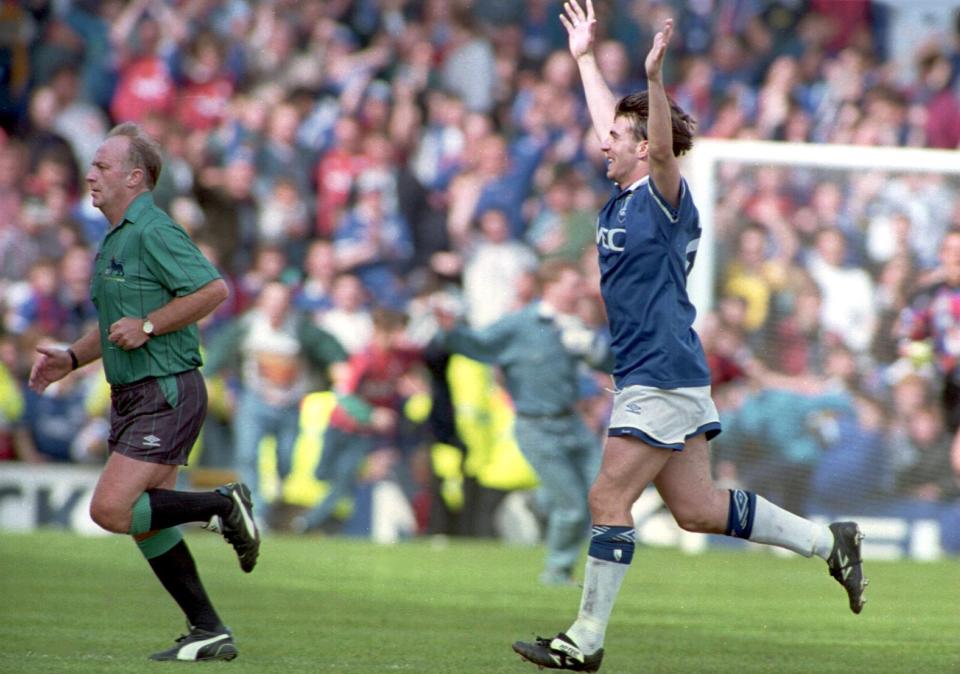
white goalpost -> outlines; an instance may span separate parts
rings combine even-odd
[[[738,232],[754,223],[751,197],[766,198],[780,190],[785,194],[784,221],[800,245],[786,257],[803,269],[816,231],[825,226],[839,226],[850,240],[854,260],[873,277],[875,289],[885,264],[907,246],[918,267],[913,270],[912,281],[936,264],[941,237],[948,228],[960,225],[960,152],[913,148],[807,144],[746,140],[724,140],[700,138],[681,165],[700,213],[702,232],[696,263],[688,281],[688,292],[698,312],[698,323],[718,308],[725,277],[736,254]],[[872,558],[935,559],[947,548],[953,551],[960,543],[960,537],[944,537],[960,520],[960,504],[949,501],[911,501],[906,493],[892,490],[862,512],[849,502],[850,512],[830,512],[830,516],[854,516],[869,533],[865,551]],[[654,503],[638,513],[638,530],[646,542],[689,546]],[[806,200],[814,194],[812,186],[839,187],[835,201],[840,217],[832,219]],[[768,316],[758,331],[764,335],[753,346],[754,354],[779,357],[782,346]],[[870,343],[896,359],[896,342],[890,325]],[[897,239],[890,224],[893,213],[909,220],[906,239],[901,225]],[[929,380],[931,405],[940,405],[937,381]],[[891,364],[862,353],[879,373]],[[880,458],[889,436],[884,436],[872,450]],[[799,217],[801,207],[814,213],[813,221]],[[780,175],[771,177],[770,169],[781,169]],[[800,230],[801,220],[813,229]],[[792,309],[780,306],[781,317]],[[877,297],[864,297],[864,302],[874,303]],[[784,473],[781,483],[792,479]],[[817,337],[817,346],[827,343]]]
[[[690,296],[701,315],[714,307],[713,289],[715,274],[716,231],[714,213],[722,189],[718,182],[718,166],[725,161],[752,166],[774,166],[852,171],[919,172],[960,176],[960,152],[954,151],[910,148],[789,143],[769,141],[741,140],[725,140],[702,138],[696,141],[693,149],[684,160],[683,171],[689,181],[694,199],[699,209],[703,231],[696,264],[689,280]]]

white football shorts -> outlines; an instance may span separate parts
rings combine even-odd
[[[686,439],[705,433],[709,441],[722,431],[717,409],[712,399],[710,386],[669,389],[663,389],[639,385],[632,385],[614,391],[613,407],[607,434],[612,437],[627,436],[635,437],[650,445],[679,451],[683,449]]]

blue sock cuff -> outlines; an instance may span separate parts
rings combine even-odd
[[[635,547],[636,533],[634,527],[618,526],[593,525],[588,555],[597,559],[629,565],[631,563]]]
[[[756,507],[756,493],[738,489],[731,489],[730,495],[726,535],[738,538],[749,539],[752,531]]]

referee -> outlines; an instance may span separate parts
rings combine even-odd
[[[208,395],[200,372],[198,322],[228,297],[227,287],[215,268],[206,260],[185,231],[154,203],[152,192],[162,167],[160,148],[137,124],[126,123],[113,128],[98,149],[86,177],[93,204],[103,212],[110,226],[97,254],[91,290],[99,325],[64,350],[40,345],[28,384],[37,393],[81,366],[101,358],[111,390],[110,453],[89,506],[92,519],[107,531],[131,534],[161,583],[186,614],[189,630],[171,649],[150,656],[156,660],[231,660],[238,654],[230,632],[221,622],[200,581],[194,561],[177,525],[187,522],[212,521],[236,550],[243,571],[252,571],[259,553],[259,534],[254,523],[249,491],[244,484],[231,483],[210,492],[174,491],[179,466],[185,464],[205,418]]]

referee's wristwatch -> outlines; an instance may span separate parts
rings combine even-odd
[[[154,331],[155,329],[153,323],[149,319],[145,318],[142,324],[142,330],[147,336],[152,338],[154,335]]]

